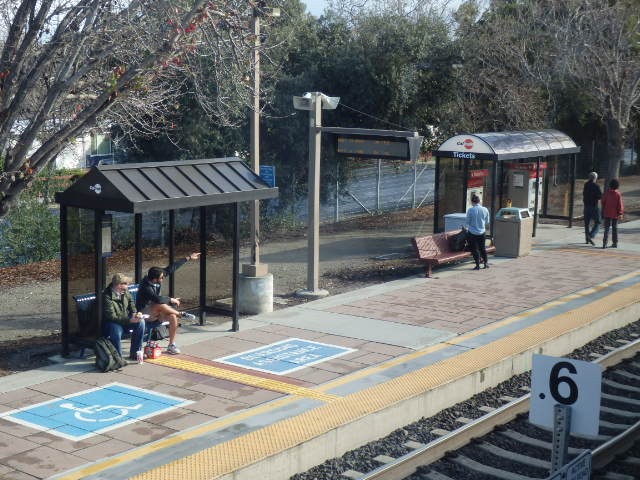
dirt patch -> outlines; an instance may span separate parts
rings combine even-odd
[[[59,301],[60,289],[60,261],[56,260],[4,268],[0,268],[0,287],[3,291],[5,310],[0,316],[0,376],[39,367],[48,364],[47,357],[60,352],[61,345]],[[319,282],[320,288],[327,289],[334,295],[416,274],[423,271],[416,260],[406,255],[402,258],[377,259],[375,254],[363,252],[364,247],[362,241],[352,241],[367,235],[375,239],[387,232],[418,221],[422,225],[430,214],[427,208],[414,211],[360,218],[336,225],[323,226],[321,234],[322,239],[337,238],[336,247],[340,251],[334,258],[323,262]],[[291,261],[292,253],[284,250],[285,261],[274,258],[271,270],[279,285],[274,291],[274,309],[288,308],[309,301],[295,295],[296,288],[304,287],[306,276],[306,255],[301,255],[301,261]],[[132,252],[115,252],[109,260],[111,269],[126,271],[130,267]],[[289,249],[302,245],[298,250],[307,248],[303,230],[298,232],[289,232],[285,239],[279,241]],[[144,258],[166,258],[166,252],[161,249],[144,251]],[[408,250],[410,246],[408,235],[403,239]],[[267,244],[264,248],[265,255],[272,247]]]

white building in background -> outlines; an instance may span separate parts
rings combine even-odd
[[[55,165],[57,169],[65,169],[88,168],[100,164],[110,164],[114,161],[112,140],[109,133],[95,131],[91,131],[71,142],[56,158]]]

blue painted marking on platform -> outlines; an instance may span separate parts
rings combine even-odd
[[[112,383],[107,385],[41,403],[20,409],[0,414],[1,418],[67,439],[77,441],[129,424],[193,403],[191,401],[119,383]]]
[[[231,355],[217,359],[218,362],[273,374],[282,375],[356,351],[354,349],[295,338],[285,340],[238,354]]]

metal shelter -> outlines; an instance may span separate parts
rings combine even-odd
[[[532,209],[534,219],[533,236],[535,235],[539,215],[551,218],[567,219],[570,227],[573,217],[577,155],[581,150],[569,136],[559,131],[549,129],[532,131],[516,131],[462,134],[449,138],[432,154],[436,157],[434,216],[434,234],[444,228],[443,215],[455,212],[466,212],[472,193],[491,200],[482,202],[489,208],[492,220],[498,209],[512,202],[513,206]],[[493,233],[493,222],[491,222],[491,233]]]
[[[173,263],[175,255],[175,212],[179,209],[200,209],[200,274],[199,297],[200,324],[204,324],[206,312],[214,309],[206,304],[206,244],[207,236],[206,207],[215,205],[234,204],[233,217],[233,259],[232,304],[233,330],[238,330],[238,314],[237,295],[240,254],[239,245],[240,202],[277,198],[278,188],[270,187],[238,157],[227,158],[95,166],[65,191],[56,194],[56,200],[60,205],[61,256],[61,301],[63,354],[68,356],[70,343],[81,339],[70,327],[69,248],[69,208],[93,210],[94,226],[92,233],[94,272],[94,288],[97,293],[95,315],[100,326],[102,318],[102,298],[100,294],[105,287],[106,259],[111,249],[111,233],[107,211],[130,213],[134,215],[135,265],[135,282],[142,280],[142,216],[147,212],[169,211],[169,262]],[[174,288],[174,277],[170,276],[169,289],[171,294]]]

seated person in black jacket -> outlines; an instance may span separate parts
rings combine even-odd
[[[136,306],[138,310],[145,314],[149,315],[148,323],[169,321],[169,344],[167,348],[167,353],[175,354],[179,354],[180,350],[175,343],[175,339],[178,327],[178,318],[186,318],[195,321],[195,316],[186,312],[182,312],[177,310],[180,304],[180,299],[161,295],[161,289],[164,278],[174,272],[188,261],[200,258],[200,253],[196,252],[180,260],[165,268],[155,267],[150,268],[147,274],[140,283],[136,300]]]

